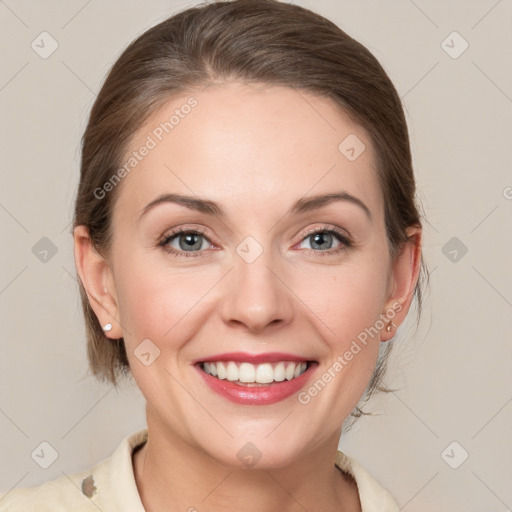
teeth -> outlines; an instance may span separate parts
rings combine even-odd
[[[238,380],[247,383],[251,383],[255,382],[256,376],[256,371],[254,365],[247,363],[241,363],[238,370],[239,376]],[[215,366],[215,364],[212,365]]]
[[[288,365],[287,367],[286,365],[285,376],[286,380],[291,380],[294,376],[295,366],[293,365]]]
[[[220,362],[216,364],[214,363],[210,363],[210,369],[212,366],[216,366],[217,372],[217,377],[220,379],[226,379],[226,369],[223,363],[221,362]]]
[[[205,372],[220,379],[226,379],[233,382],[268,384],[274,382],[280,382],[298,377],[307,370],[307,362],[298,363],[290,362],[264,363],[256,365],[246,362],[238,363],[230,361],[228,362],[207,362],[203,363],[203,368]]]
[[[256,377],[255,381],[259,383],[269,383],[273,382],[274,378],[274,372],[272,367],[269,363],[259,364],[256,370]]]
[[[274,371],[274,380],[278,382],[284,381],[285,379],[285,364],[282,362],[280,362],[275,366]]]
[[[228,362],[226,369],[226,379],[230,381],[234,381],[238,380],[238,369],[235,363],[233,362]]]

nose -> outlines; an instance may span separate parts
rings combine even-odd
[[[293,315],[293,294],[286,284],[285,276],[272,263],[271,259],[261,255],[255,262],[248,263],[241,258],[236,259],[234,267],[227,277],[229,281],[221,310],[223,319],[231,327],[236,327],[247,330],[253,333],[259,333],[271,327],[282,327],[290,323]]]

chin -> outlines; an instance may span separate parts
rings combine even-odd
[[[275,432],[268,435],[277,424],[273,423],[273,427],[268,430],[267,425],[260,430],[260,434],[244,434],[239,432],[232,438],[224,437],[218,440],[213,440],[208,444],[201,443],[203,450],[215,461],[225,466],[238,469],[274,470],[286,467],[296,462],[307,444],[307,439],[290,438],[289,430],[279,434]],[[207,435],[201,439],[208,439]]]

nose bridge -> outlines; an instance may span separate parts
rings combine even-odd
[[[237,248],[234,257],[234,267],[228,278],[229,284],[223,307],[224,321],[233,324],[243,324],[253,332],[258,332],[264,329],[268,324],[285,324],[290,321],[292,314],[292,306],[290,292],[282,281],[277,262],[277,257],[269,247],[265,249],[255,240],[248,236]]]

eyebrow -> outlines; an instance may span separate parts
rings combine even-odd
[[[213,201],[197,197],[183,195],[174,193],[160,195],[143,208],[138,219],[139,220],[152,209],[156,206],[163,203],[171,203],[180,205],[192,210],[200,212],[209,215],[220,217],[225,217],[225,213],[219,204]],[[361,208],[369,219],[372,219],[371,212],[364,202],[358,198],[344,191],[339,192],[300,198],[291,208],[288,213],[291,215],[304,213],[321,208],[335,201],[345,201],[355,205]]]

